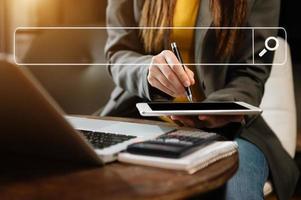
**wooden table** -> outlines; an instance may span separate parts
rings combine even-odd
[[[124,164],[116,162],[99,168],[90,168],[75,166],[65,163],[33,159],[11,157],[1,158],[0,175],[0,200],[20,199],[25,200],[40,200],[57,199],[62,200],[66,199],[79,200],[114,199],[118,200],[129,199],[181,199],[204,193],[217,188],[225,184],[228,179],[236,172],[238,165],[238,157],[235,153],[234,155],[215,163],[193,175],[188,175],[184,172],[172,171],[154,168]],[[159,122],[143,121],[139,121],[135,120],[135,122],[154,124]]]

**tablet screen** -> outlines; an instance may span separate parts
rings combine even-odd
[[[250,110],[250,109],[238,104],[230,102],[228,103],[229,102],[225,103],[148,103],[148,104],[153,111],[176,111],[199,110]]]

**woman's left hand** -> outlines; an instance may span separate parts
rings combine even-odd
[[[233,122],[237,122],[239,123],[243,121],[245,116],[241,115],[227,116],[201,115],[202,116],[198,116],[198,121],[192,118],[193,117],[181,116],[171,116],[171,119],[175,121],[179,121],[185,125],[185,126],[192,127],[197,127],[202,128],[200,127],[209,128],[219,128],[224,126],[228,124]],[[198,125],[195,123],[199,123]]]

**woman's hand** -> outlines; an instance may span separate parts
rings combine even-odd
[[[152,58],[152,62],[149,68],[149,72],[147,78],[150,85],[173,97],[185,96],[185,88],[183,87],[188,87],[195,84],[194,74],[189,68],[185,67],[185,71],[181,64],[173,53],[172,51],[165,50],[160,53]]]
[[[175,121],[179,121],[185,125],[186,126],[190,127],[207,128],[219,128],[224,126],[232,122],[237,122],[239,123],[243,121],[244,120],[244,116],[243,115],[227,116],[217,116],[209,115],[211,116],[201,115],[203,116],[198,116],[198,120],[193,119],[192,117],[182,116],[171,116],[171,119]],[[199,123],[198,125],[195,123]]]

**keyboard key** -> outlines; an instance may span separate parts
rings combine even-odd
[[[96,132],[90,131],[80,130],[89,142],[92,144],[94,148],[101,149],[107,148],[113,145],[127,141],[131,139],[136,138],[135,136],[122,135],[118,134],[108,133],[100,132]]]

